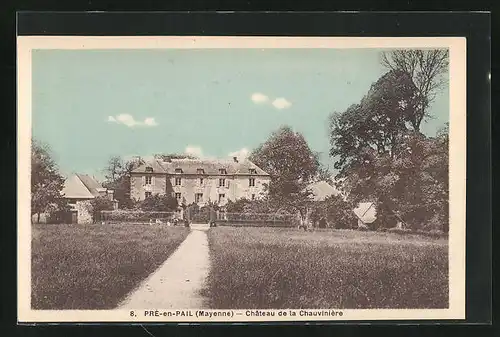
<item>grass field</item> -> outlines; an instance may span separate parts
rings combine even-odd
[[[388,233],[351,231],[347,230],[305,232],[294,229],[216,227],[209,231],[212,268],[203,294],[209,298],[211,307],[232,309],[241,308],[270,308],[274,309],[289,308],[441,308],[448,308],[448,243],[446,239]]]
[[[109,309],[115,307],[123,297],[159,266],[174,251],[187,235],[190,230],[183,227],[165,227],[141,225],[124,225],[90,225],[86,227],[81,225],[32,225],[32,300],[32,309]]]

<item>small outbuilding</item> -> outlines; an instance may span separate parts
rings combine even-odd
[[[368,229],[370,225],[374,223],[377,218],[376,216],[377,214],[376,206],[374,202],[360,202],[357,207],[353,211],[358,219],[358,228]]]
[[[106,197],[113,201],[114,205],[114,209],[118,209],[118,202],[114,198],[114,191],[103,187],[95,178],[85,174],[79,174],[77,173],[66,179],[62,192],[64,198],[67,200],[70,207],[70,215],[71,219],[68,219],[68,222],[81,224],[90,223],[92,222],[92,215],[89,206],[92,199],[99,197]]]

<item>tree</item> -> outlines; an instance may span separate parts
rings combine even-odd
[[[151,196],[144,199],[139,205],[140,209],[144,211],[167,212],[175,211],[178,207],[178,203],[176,198],[169,194],[165,195],[160,195],[156,194]]]
[[[416,92],[416,88],[406,73],[399,71],[390,71],[373,84],[368,92],[359,104],[351,105],[344,113],[333,113],[330,117],[330,140],[331,146],[330,155],[336,159],[334,168],[340,170],[338,178],[345,178],[353,169],[366,166],[375,155],[387,155],[391,158],[395,158],[401,151],[401,144],[408,131],[407,122],[414,111]]]
[[[112,182],[116,182],[123,174],[124,173],[126,164],[123,159],[119,156],[112,156],[108,161],[107,167],[104,169],[105,177],[106,181]]]
[[[114,208],[113,201],[108,198],[109,197],[104,196],[100,196],[95,198],[90,201],[89,210],[91,214],[94,223],[100,220],[101,218],[101,213],[102,211],[106,211],[113,210]]]
[[[244,213],[246,210],[247,205],[251,203],[252,202],[248,199],[244,198],[241,198],[234,201],[233,200],[229,200],[225,206],[226,211],[230,213]]]
[[[416,112],[412,115],[411,123],[415,131],[419,131],[422,121],[428,116],[428,108],[435,98],[437,92],[447,83],[447,78],[443,75],[448,71],[449,57],[449,52],[445,49],[436,49],[432,50],[397,50],[383,53],[381,63],[389,70],[397,70],[405,72],[410,76],[417,89],[419,101],[416,107]]]
[[[35,140],[32,142],[31,161],[31,214],[37,214],[37,222],[40,222],[40,213],[51,211],[56,211],[64,208],[65,202],[61,194],[65,180],[59,172],[56,164],[51,155],[50,149],[48,145]]]
[[[413,85],[406,73],[399,71],[390,71],[375,83],[360,103],[350,107],[343,113],[332,114],[330,128],[331,156],[335,158],[335,168],[339,170],[337,180],[342,181],[342,189],[349,194],[350,202],[355,203],[365,200],[377,202],[377,220],[384,226],[392,226],[397,221],[408,222],[415,228],[419,228],[429,221],[430,214],[444,212],[444,206],[436,209],[434,200],[444,200],[442,192],[447,191],[447,166],[448,160],[446,136],[436,137],[427,137],[413,127],[412,117],[416,111],[417,88]]]
[[[312,213],[311,218],[313,222],[319,222],[322,218],[326,220],[329,226],[335,228],[351,228],[356,221],[355,215],[353,213],[353,205],[344,199],[339,195],[331,195],[323,201],[319,201],[315,203]]]
[[[318,155],[312,151],[301,133],[293,131],[289,126],[283,126],[271,134],[268,140],[257,148],[250,154],[249,159],[265,171],[271,175],[271,181],[267,187],[269,202],[276,210],[283,209],[293,210],[299,212],[303,221],[306,221],[309,208],[309,197],[311,192],[307,190],[307,186],[318,177],[318,173],[320,166]]]
[[[333,185],[334,183],[333,175],[329,168],[323,165],[319,165],[321,166],[318,169],[317,180],[321,181],[325,181],[330,184]]]
[[[310,183],[316,176],[320,167],[318,155],[312,152],[302,134],[295,132],[288,126],[284,126],[271,134],[270,138],[251,153],[249,159],[271,175],[271,181],[268,187],[269,194],[273,199],[282,198],[288,199],[292,194],[301,193],[306,185]]]
[[[104,174],[106,179],[103,186],[114,191],[114,197],[118,202],[119,208],[131,208],[133,205],[130,195],[130,173],[144,162],[140,157],[126,161],[122,158],[118,156],[112,156],[109,160],[107,165],[104,170]]]

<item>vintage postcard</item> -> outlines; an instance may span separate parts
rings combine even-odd
[[[18,42],[18,322],[239,322],[465,319],[466,38],[240,37],[149,37],[19,36]]]

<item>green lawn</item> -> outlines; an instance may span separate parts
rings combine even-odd
[[[33,309],[112,309],[135,287],[169,257],[188,234],[189,230],[183,227],[168,227],[141,225],[119,224],[121,225],[90,225],[86,227],[81,225],[32,225],[32,291],[31,300]]]
[[[448,239],[389,233],[340,230],[330,230],[306,232],[295,229],[215,227],[208,231],[212,262],[211,271],[203,294],[209,298],[211,307],[232,309],[241,308],[267,308],[271,309],[294,308],[444,308],[448,307]]]

